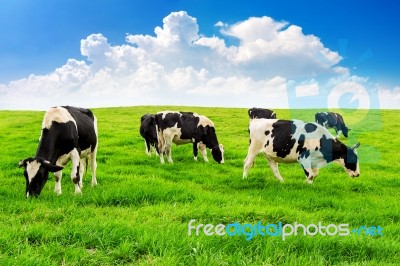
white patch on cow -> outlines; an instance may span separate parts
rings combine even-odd
[[[76,122],[68,111],[68,110],[62,107],[55,107],[51,108],[46,112],[43,121],[42,126],[43,130],[44,128],[49,129],[51,126],[53,121],[60,123],[66,123],[70,121],[72,121],[75,125],[77,128]]]
[[[224,164],[224,148],[222,144],[219,144],[219,148],[221,152],[222,159],[220,163],[223,164]]]
[[[158,114],[162,114],[162,119],[164,120],[167,114],[178,114],[180,113],[176,111],[172,111],[168,110],[166,111],[156,113]]]
[[[27,162],[26,170],[28,175],[28,180],[30,184],[32,180],[35,177],[38,172],[41,165],[41,163],[36,160],[35,160],[31,162]]]
[[[208,118],[204,116],[200,115],[198,115],[199,119],[199,123],[198,123],[197,127],[201,126],[205,127],[207,126],[214,127],[214,123]]]
[[[82,151],[81,152],[80,158],[85,158],[89,156],[92,152],[91,150],[91,146],[88,146],[90,147]]]

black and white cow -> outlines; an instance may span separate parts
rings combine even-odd
[[[71,178],[75,186],[75,193],[81,193],[83,172],[84,173],[85,162],[82,158],[89,158],[91,163],[92,177],[92,186],[97,184],[96,175],[96,158],[98,143],[97,121],[91,110],[66,106],[50,108],[45,114],[42,124],[41,136],[35,157],[28,158],[20,162],[19,166],[25,169],[24,174],[26,181],[26,196],[38,196],[41,192],[48,179],[49,172],[53,172],[55,177],[55,193],[61,194],[61,180],[63,167],[71,160],[72,164]]]
[[[262,118],[271,119],[276,119],[276,114],[274,111],[267,109],[259,108],[255,108],[255,107],[248,110],[248,114],[250,119],[258,119]]]
[[[339,139],[341,132],[347,139],[348,135],[348,131],[351,130],[347,128],[344,122],[343,118],[340,114],[332,112],[319,112],[315,114],[315,122],[329,129],[330,128],[334,128],[336,132],[337,136]]]
[[[193,147],[194,159],[197,160],[198,151],[199,147],[205,161],[208,162],[206,148],[211,149],[211,153],[215,161],[219,163],[224,163],[224,152],[223,145],[219,144],[213,122],[206,117],[195,113],[188,112],[164,111],[156,113],[156,119],[159,149],[160,153],[160,162],[164,164],[164,154],[166,154],[168,162],[172,164],[171,149],[172,143],[178,145],[190,143],[193,143]]]
[[[356,151],[359,143],[350,148],[345,145],[334,137],[327,129],[315,123],[307,123],[297,120],[283,120],[261,119],[255,119],[250,122],[250,143],[247,156],[244,162],[243,178],[247,178],[248,169],[252,166],[258,153],[264,153],[271,168],[275,176],[279,181],[283,182],[283,179],[278,170],[278,163],[292,163],[299,162],[303,168],[308,182],[312,183],[320,168],[331,162],[335,162],[341,165],[350,177],[358,177],[360,173],[358,157]]]
[[[141,117],[140,135],[145,139],[145,151],[147,155],[151,155],[151,148],[155,149],[156,154],[159,154],[158,145],[158,141],[157,136],[155,115],[151,114],[146,114]]]

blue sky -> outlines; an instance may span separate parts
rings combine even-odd
[[[225,42],[226,47],[239,46],[241,33],[229,33],[230,27],[253,17],[267,17],[273,19],[274,23],[286,23],[279,31],[283,31],[291,25],[300,27],[304,36],[314,35],[321,43],[323,48],[338,54],[340,60],[331,62],[330,67],[339,66],[347,69],[348,77],[368,78],[368,83],[378,84],[379,88],[386,90],[389,96],[396,96],[400,83],[400,53],[397,48],[400,40],[398,29],[400,19],[398,15],[399,5],[394,1],[269,1],[265,0],[235,1],[186,0],[150,1],[108,0],[87,1],[16,0],[16,1],[0,1],[0,84],[4,84],[1,91],[10,96],[10,91],[18,88],[10,86],[10,82],[26,79],[31,75],[47,77],[57,69],[65,65],[69,58],[85,62],[91,68],[89,74],[95,76],[94,63],[87,55],[83,55],[81,41],[94,34],[100,34],[107,39],[110,47],[126,45],[128,35],[146,35],[154,37],[156,27],[163,27],[163,20],[174,12],[185,11],[188,17],[194,18],[198,28],[198,36],[210,38],[216,36]],[[330,79],[330,75],[325,73],[314,76],[300,73],[305,83],[314,79],[323,88],[322,80]],[[280,73],[272,71],[268,78],[281,77],[287,80],[294,77],[286,72]],[[192,65],[197,74],[203,68],[214,78],[218,75],[203,65]],[[132,104],[153,104],[162,103],[149,96],[148,101],[133,101]],[[230,77],[243,75],[248,70],[244,67],[233,71]],[[260,76],[249,71],[248,76],[258,82]],[[285,67],[284,58],[280,60],[276,67]],[[159,59],[153,61],[168,69]],[[5,104],[2,108],[14,108],[9,104]],[[200,101],[192,104],[208,105]],[[189,62],[185,62],[184,67],[192,66]],[[223,26],[216,26],[216,22],[221,22]],[[139,45],[131,42],[132,48]],[[259,67],[266,67],[258,61]],[[109,101],[104,105],[113,105]],[[199,91],[196,87],[192,93]]]

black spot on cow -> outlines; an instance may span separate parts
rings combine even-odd
[[[303,167],[304,172],[307,177],[309,177],[309,172]]]
[[[301,134],[298,140],[298,145],[296,151],[296,152],[300,155],[299,158],[308,158],[310,155],[310,150],[308,149],[304,146],[305,140],[305,135],[303,134]]]
[[[315,147],[315,151],[318,151],[318,147]]]
[[[307,123],[306,125],[305,123],[305,129],[307,133],[309,133],[314,132],[317,128],[317,126],[316,125],[311,123]]]
[[[279,120],[271,125],[273,126],[271,137],[273,138],[273,151],[276,152],[277,156],[284,158],[288,155],[294,146],[297,140],[293,138],[293,134],[294,134],[296,130],[296,125],[292,122],[294,121],[283,120]]]
[[[298,141],[298,147],[297,145],[296,153],[301,154],[307,150],[304,146],[305,139],[305,135],[303,134],[301,134],[300,137],[299,136],[297,143]]]
[[[197,128],[198,131],[204,132],[208,132],[210,127],[208,126],[205,127],[201,125],[198,128],[197,126],[199,123],[200,118],[198,116],[194,116],[192,112],[179,112],[183,115],[179,119],[182,136],[181,134],[181,139],[189,139],[193,138],[193,129]]]
[[[266,148],[269,144],[269,139],[264,146]]]
[[[304,158],[307,159],[310,155],[310,150],[306,150],[300,154],[300,158]]]
[[[268,130],[267,131],[266,129],[265,134],[267,137],[270,133],[270,131]]]
[[[347,151],[346,156],[344,159],[346,168],[351,170],[354,171],[357,169],[357,165],[358,157],[355,153],[353,149],[349,148],[346,147]]]
[[[348,148],[342,143],[341,142],[331,138],[327,138],[326,135],[322,135],[321,139],[320,140],[320,151],[322,154],[324,158],[328,163],[333,161],[334,160],[342,158],[346,161],[347,160],[347,156],[346,155],[348,152]]]

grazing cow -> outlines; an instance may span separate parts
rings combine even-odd
[[[83,172],[84,173],[85,162],[83,158],[90,158],[92,174],[92,186],[97,184],[96,175],[96,158],[98,142],[97,121],[91,110],[66,106],[50,108],[45,114],[42,124],[41,136],[35,157],[31,157],[24,160],[19,163],[19,167],[24,167],[24,174],[26,181],[26,197],[39,195],[48,179],[49,172],[53,172],[55,177],[55,191],[59,196],[62,192],[61,185],[62,170],[70,159],[72,163],[71,179],[75,185],[75,193],[81,193]]]
[[[276,114],[274,111],[267,109],[259,108],[255,108],[255,107],[248,110],[248,114],[250,119],[258,119],[262,118],[271,119],[276,119]]]
[[[336,132],[337,136],[338,139],[340,135],[342,132],[343,134],[347,139],[348,135],[348,131],[351,131],[345,125],[343,118],[340,114],[332,112],[319,112],[315,114],[315,122],[329,129],[330,128],[334,128]]]
[[[195,113],[189,112],[164,111],[156,113],[156,119],[159,149],[160,153],[160,162],[164,164],[164,154],[166,154],[168,162],[172,164],[171,149],[172,142],[178,145],[182,144],[193,143],[193,147],[194,159],[197,160],[198,151],[199,147],[205,161],[208,162],[206,148],[211,149],[211,153],[215,161],[219,163],[224,163],[224,152],[223,145],[218,143],[218,141],[213,122],[206,117]]]
[[[359,143],[350,148],[332,136],[332,134],[325,128],[315,123],[307,123],[297,120],[283,120],[261,119],[255,119],[250,122],[250,143],[247,156],[244,162],[243,178],[247,178],[247,174],[249,167],[253,165],[256,155],[261,152],[265,154],[269,165],[278,181],[284,182],[278,170],[278,163],[290,163],[299,162],[303,167],[308,183],[312,183],[314,178],[318,175],[319,169],[332,161],[340,164],[351,177],[358,177],[360,173],[358,158],[356,151],[359,145]]]
[[[152,149],[155,150],[156,154],[159,154],[158,143],[156,127],[155,115],[150,114],[146,114],[141,117],[140,135],[145,139],[145,146],[146,150],[145,151],[147,155],[151,155],[150,150],[150,148],[154,148]]]

